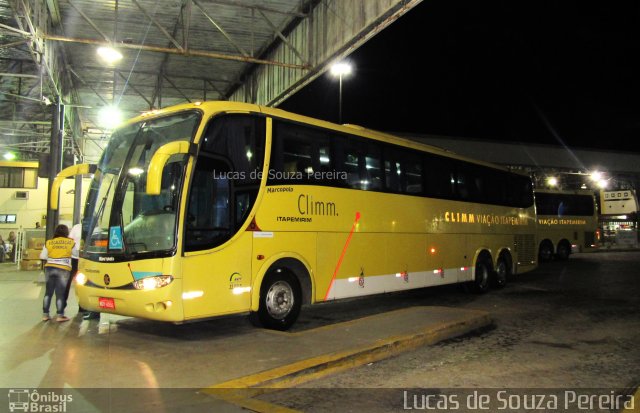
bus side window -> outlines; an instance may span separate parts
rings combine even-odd
[[[312,150],[310,142],[297,139],[288,138],[283,138],[283,170],[288,174],[301,173],[304,177],[308,173],[313,172],[312,161]]]
[[[470,177],[464,163],[462,162],[457,162],[456,167],[455,191],[458,198],[465,201],[469,201],[471,197],[470,185]]]
[[[501,205],[507,205],[507,194],[508,190],[506,186],[506,182],[505,175],[496,170],[494,170],[487,168],[485,187],[485,194],[487,202],[489,203]]]
[[[271,167],[278,173],[270,183],[283,183],[301,180],[321,184],[323,179],[321,172],[331,171],[332,161],[329,140],[325,133],[318,129],[279,121],[274,123],[274,135],[271,159]]]
[[[330,147],[329,142],[319,145],[318,150],[318,170],[324,172],[328,172],[332,171],[331,165],[332,163],[331,151]]]
[[[454,190],[453,162],[449,159],[448,159],[435,155],[428,154],[424,156],[425,173],[424,171],[426,186],[425,193],[431,197],[449,199],[453,198]]]
[[[235,182],[237,184],[255,184],[257,174],[261,169],[264,156],[264,145],[263,140],[265,124],[264,119],[252,116],[240,115],[231,115],[226,117],[215,118],[211,120],[203,137],[202,150],[211,153],[226,157],[226,159],[231,166],[231,171],[237,172]]]
[[[334,136],[334,142],[335,148],[337,169],[345,173],[346,175],[346,182],[347,187],[355,189],[362,189],[361,169],[365,169],[364,163],[361,168],[360,151],[357,145],[353,142],[348,140],[341,136]]]
[[[399,160],[392,148],[385,148],[384,158],[385,157],[384,165],[385,186],[387,190],[392,192],[399,193],[402,191],[401,175],[402,171],[401,165]]]
[[[423,194],[423,183],[422,162],[421,157],[414,153],[407,152],[402,154],[402,159],[401,164],[404,171],[402,173],[402,177],[404,192],[411,194]]]
[[[491,179],[488,176],[488,168],[475,166],[477,167],[472,168],[472,178],[474,194],[474,201],[481,202],[485,202],[489,201],[487,198],[488,181]]]
[[[567,203],[564,202],[566,201],[560,201],[560,202],[557,209],[557,215],[558,217],[562,217],[566,215],[571,215],[571,213],[569,211],[570,208],[569,207]]]
[[[382,181],[381,155],[380,147],[370,142],[367,146],[367,150],[364,158],[365,170],[365,177],[364,182],[366,182],[366,187],[362,189],[375,190],[380,190],[383,188]]]

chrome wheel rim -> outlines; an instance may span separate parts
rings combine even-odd
[[[278,281],[272,285],[271,285],[266,295],[266,308],[270,316],[279,320],[285,318],[290,312],[294,305],[294,294],[290,285],[284,281]]]

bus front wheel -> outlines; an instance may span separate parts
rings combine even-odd
[[[283,331],[289,329],[296,320],[299,314],[302,300],[301,287],[296,277],[288,271],[284,269],[278,268],[266,276],[261,286],[259,308],[257,312],[251,313],[250,318],[254,325],[270,329]]]

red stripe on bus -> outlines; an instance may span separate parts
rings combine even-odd
[[[324,300],[325,301],[327,300],[331,289],[334,283],[338,272],[349,245],[358,222],[361,216],[360,212],[356,212],[355,220],[350,231],[335,269],[329,286],[325,295]]]

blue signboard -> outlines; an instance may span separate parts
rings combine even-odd
[[[123,241],[121,228],[118,226],[113,226],[115,227],[110,227],[109,234],[109,249],[119,249],[119,250],[123,249]]]

